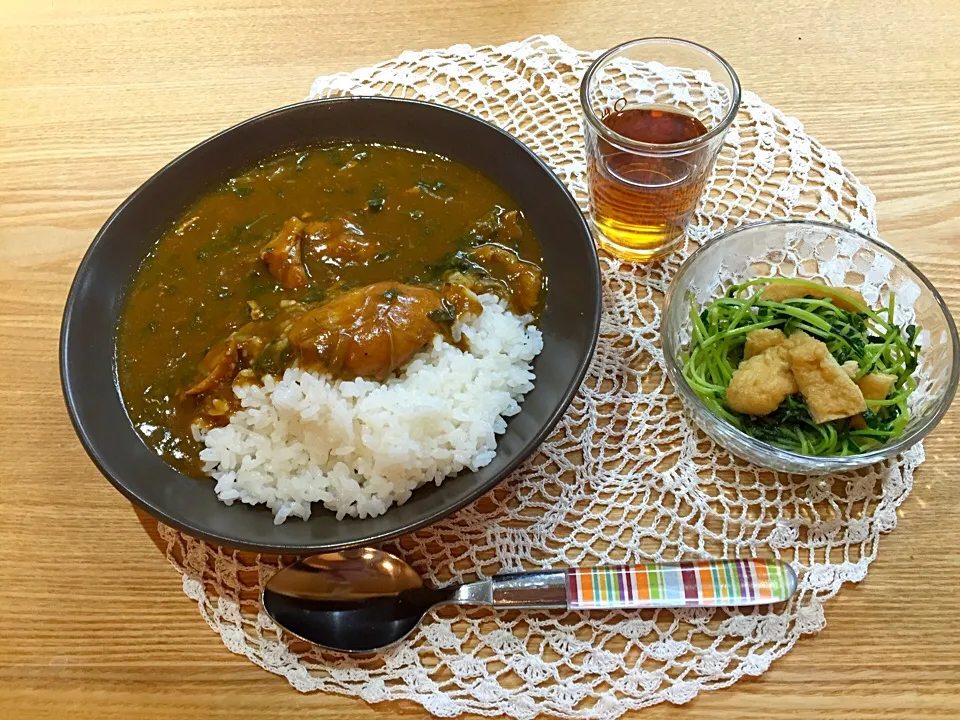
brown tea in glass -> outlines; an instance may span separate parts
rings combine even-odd
[[[619,148],[599,137],[598,152],[588,154],[588,168],[593,218],[598,230],[618,244],[642,253],[646,250],[655,251],[681,235],[693,212],[713,164],[698,162],[706,147],[696,153],[672,157],[643,156]],[[696,118],[671,107],[653,105],[630,108],[624,107],[607,114],[601,122],[619,135],[644,143],[663,144],[682,143],[707,133],[707,128]]]
[[[581,87],[590,207],[597,243],[614,256],[635,261],[651,260],[669,252],[683,235],[711,173],[725,133],[737,112],[741,92],[735,74],[720,57],[696,44],[670,38],[653,38],[629,42],[600,56],[587,71]],[[671,79],[669,83],[658,81],[658,71]]]

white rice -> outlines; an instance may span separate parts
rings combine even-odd
[[[292,367],[277,381],[268,375],[263,385],[235,389],[244,409],[234,413],[227,426],[197,433],[207,446],[201,452],[205,472],[215,478],[217,498],[229,505],[236,501],[269,506],[278,525],[291,516],[308,519],[313,502],[319,502],[338,516],[373,517],[410,498],[413,490],[428,482],[439,483],[467,467],[475,471],[494,460],[497,436],[506,430],[505,418],[518,413],[523,396],[533,388],[532,361],[542,349],[542,336],[529,317],[512,315],[493,295],[482,296],[483,314],[458,328],[469,341],[470,352],[462,351],[438,337],[387,383],[364,380],[342,381]]]

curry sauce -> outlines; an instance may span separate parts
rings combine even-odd
[[[297,362],[333,374],[378,377],[395,370],[409,354],[394,356],[395,348],[414,349],[442,329],[470,307],[469,294],[493,291],[509,302],[515,312],[538,314],[546,287],[540,270],[541,250],[526,220],[506,192],[477,171],[442,157],[402,148],[364,144],[299,149],[278,155],[210,190],[189,207],[161,237],[133,281],[118,328],[117,365],[119,384],[129,416],[146,443],[178,470],[200,476],[199,446],[190,429],[196,421],[216,422],[231,412],[233,382],[256,382]],[[329,348],[331,338],[363,323],[368,318],[401,335],[383,342],[383,327],[360,328],[392,354],[385,363],[350,363],[357,349]],[[330,326],[331,318],[342,318],[345,330]]]

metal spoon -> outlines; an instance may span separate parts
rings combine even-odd
[[[482,605],[498,608],[561,608],[578,609],[718,607],[771,604],[788,600],[796,590],[797,576],[790,566],[779,561],[758,559],[705,561],[540,571],[498,576],[474,582],[438,589],[425,587],[419,575],[400,558],[372,547],[312,556],[284,568],[271,578],[262,592],[262,605],[271,618],[288,632],[318,646],[345,652],[371,652],[401,641],[417,626],[427,611],[439,604]]]

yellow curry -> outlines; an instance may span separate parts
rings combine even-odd
[[[440,156],[399,148],[362,143],[288,151],[264,162],[203,195],[165,232],[135,277],[118,330],[118,380],[129,415],[145,442],[175,468],[200,476],[199,443],[194,440],[191,427],[224,424],[237,406],[233,388],[237,383],[258,383],[294,364],[338,377],[385,379],[439,334],[452,340],[453,323],[482,310],[476,295],[492,291],[508,302],[515,313],[537,315],[542,306],[545,286],[540,248],[521,212],[506,192],[478,172]]]

